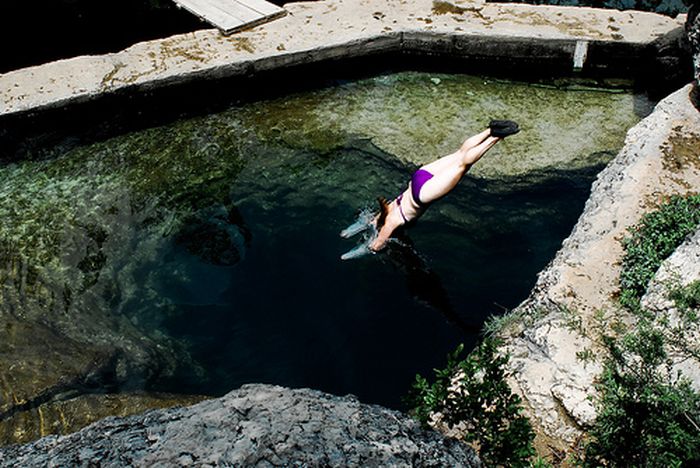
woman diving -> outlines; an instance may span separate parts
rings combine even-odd
[[[341,237],[350,237],[373,225],[378,234],[366,244],[359,246],[341,257],[345,259],[353,258],[369,252],[376,252],[384,248],[394,232],[399,228],[417,220],[426,210],[430,204],[448,194],[458,183],[467,171],[491,148],[501,139],[519,132],[517,123],[506,120],[492,120],[486,130],[465,140],[457,151],[421,167],[413,175],[406,190],[390,203],[383,198],[379,198],[380,212],[368,223],[356,222],[341,233]]]

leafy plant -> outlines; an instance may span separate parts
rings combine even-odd
[[[530,468],[552,468],[553,465],[546,460],[539,456],[530,462]]]
[[[670,299],[673,300],[677,308],[683,316],[683,318],[691,322],[697,322],[698,317],[696,312],[700,311],[700,280],[696,280],[685,286],[673,289],[670,294]]]
[[[656,211],[646,214],[638,224],[630,229],[630,235],[622,241],[626,252],[623,258],[622,271],[620,278],[621,290],[620,301],[622,305],[636,311],[640,310],[639,303],[646,290],[648,284],[658,269],[662,261],[668,257],[700,223],[700,194],[686,197],[674,196]]]
[[[648,466],[670,467],[675,466],[696,466],[700,461],[700,396],[691,387],[687,381],[673,376],[665,362],[667,358],[663,333],[641,319],[636,329],[619,340],[607,337],[605,341],[610,353],[602,376],[597,386],[600,395],[597,420],[589,432],[590,440],[585,451],[585,466],[621,466],[625,467]]]
[[[522,308],[504,312],[503,314],[491,315],[487,317],[482,327],[482,334],[488,337],[502,333],[515,324],[526,326],[532,325],[532,324],[546,315],[547,311],[541,307],[535,307],[526,309]]]
[[[674,196],[657,210],[644,216],[639,224],[630,229],[630,235],[622,241],[625,251],[620,279],[621,287],[620,303],[636,313],[638,320],[632,331],[617,339],[605,335],[603,340],[609,352],[603,373],[597,385],[599,395],[597,420],[589,432],[590,440],[586,447],[584,466],[697,466],[700,462],[700,395],[692,389],[688,381],[672,373],[672,363],[668,358],[667,347],[688,357],[697,356],[687,338],[690,325],[697,321],[697,308],[700,303],[700,281],[672,289],[670,296],[681,313],[684,323],[673,327],[667,315],[652,316],[649,311],[642,309],[640,301],[660,265],[700,224],[700,194],[686,197]]]
[[[489,466],[501,465],[513,467],[529,466],[529,460],[534,454],[533,441],[534,433],[527,417],[522,414],[521,399],[511,391],[505,380],[506,376],[505,366],[509,357],[497,354],[498,340],[487,338],[469,355],[462,360],[463,344],[448,356],[447,367],[435,371],[435,380],[432,384],[418,374],[408,401],[414,406],[413,414],[425,425],[435,414],[439,414],[442,421],[450,428],[458,428],[463,434],[463,439],[476,448],[483,461]]]
[[[578,360],[584,364],[584,368],[587,363],[589,363],[595,361],[596,357],[595,353],[589,348],[584,349],[576,352],[576,356],[577,360]]]

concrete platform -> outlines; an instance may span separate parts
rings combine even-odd
[[[99,56],[83,56],[19,70],[0,75],[0,117],[25,114],[91,100],[104,95],[118,92],[139,93],[145,90],[198,80],[246,75],[287,66],[316,63],[324,60],[400,51],[447,54],[478,59],[506,58],[524,63],[555,63],[563,67],[587,69],[639,65],[647,46],[656,39],[683,25],[684,14],[675,19],[651,13],[586,8],[485,3],[468,0],[325,0],[325,1],[285,4],[288,16],[226,38],[216,30],[205,30],[137,44],[121,52]]]

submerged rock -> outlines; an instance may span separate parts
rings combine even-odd
[[[292,390],[269,385],[247,385],[221,398],[205,401],[190,407],[155,410],[139,416],[105,419],[69,436],[50,436],[30,444],[0,449],[0,466],[103,466],[219,466],[432,466],[477,467],[483,466],[471,448],[453,439],[448,439],[433,431],[421,429],[417,422],[400,413],[377,406],[362,404],[350,396],[338,397],[307,389]]]
[[[323,152],[340,146],[353,137],[369,138],[376,147],[406,163],[420,166],[455,151],[467,137],[484,130],[491,118],[506,118],[519,121],[522,132],[503,141],[470,171],[470,175],[487,179],[523,176],[538,171],[588,168],[607,163],[622,145],[625,131],[651,111],[652,104],[645,95],[632,93],[627,89],[596,88],[596,82],[584,87],[580,82],[563,80],[535,84],[453,74],[405,72],[361,80],[355,83],[253,104],[247,110],[247,116],[257,136],[264,141],[282,141],[287,145]]]
[[[466,135],[481,130],[489,118],[510,111],[525,130],[493,151],[474,175],[481,179],[504,178],[530,185],[556,171],[596,169],[610,159],[622,142],[623,129],[636,122],[646,103],[638,95],[584,89],[569,93],[553,85],[545,87],[445,74],[399,73],[235,107],[221,113],[187,119],[91,143],[67,142],[44,153],[29,151],[30,159],[0,167],[0,215],[4,224],[0,239],[0,300],[0,444],[23,442],[50,433],[65,433],[114,412],[110,405],[88,407],[81,398],[99,392],[150,390],[220,394],[236,386],[209,372],[191,346],[193,330],[208,343],[213,332],[206,321],[219,306],[216,299],[232,292],[228,277],[218,272],[240,265],[250,252],[264,244],[266,231],[292,240],[299,220],[308,223],[317,207],[354,210],[362,200],[399,193],[413,166],[455,149]],[[425,294],[425,277],[413,284],[417,296],[454,319],[446,294]],[[459,223],[475,222],[467,207],[442,206],[431,213]],[[62,413],[74,413],[86,407],[86,417],[64,424]],[[247,223],[238,207],[247,207],[257,215],[256,225]],[[181,378],[197,386],[186,389],[167,387]],[[132,406],[144,409],[151,400],[141,399]],[[561,147],[575,147],[577,151],[561,151]]]
[[[162,130],[115,138],[107,144],[97,143],[70,150],[56,148],[53,157],[0,167],[3,228],[0,244],[0,445],[28,441],[47,434],[71,432],[107,415],[122,414],[198,400],[188,396],[135,396],[132,391],[144,389],[155,378],[172,375],[177,369],[198,372],[180,344],[162,335],[152,317],[159,309],[159,297],[135,297],[134,291],[143,286],[142,265],[160,261],[165,235],[179,226],[177,219],[223,198],[220,194],[228,185],[226,178],[237,174],[240,164],[235,152],[227,152],[227,157],[216,159],[217,151],[227,151],[227,141],[214,148],[205,134],[172,135]],[[124,391],[119,404],[92,404],[94,393]],[[230,209],[221,224],[238,222],[234,208]],[[207,192],[192,192],[192,185],[207,187]]]
[[[192,404],[201,401],[204,397],[183,395],[133,393],[113,394],[81,394],[69,398],[72,392],[68,392],[59,399],[42,403],[35,407],[26,407],[19,411],[11,411],[3,414],[0,426],[0,444],[29,442],[51,434],[65,434],[73,432],[107,416],[127,416],[140,413],[150,409]]]

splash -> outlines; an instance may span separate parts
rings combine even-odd
[[[359,214],[356,221],[341,232],[340,236],[344,238],[349,238],[363,232],[362,241],[355,247],[341,256],[342,260],[356,259],[367,255],[376,253],[369,248],[377,237],[378,233],[374,220],[377,215],[371,208],[364,208]]]

